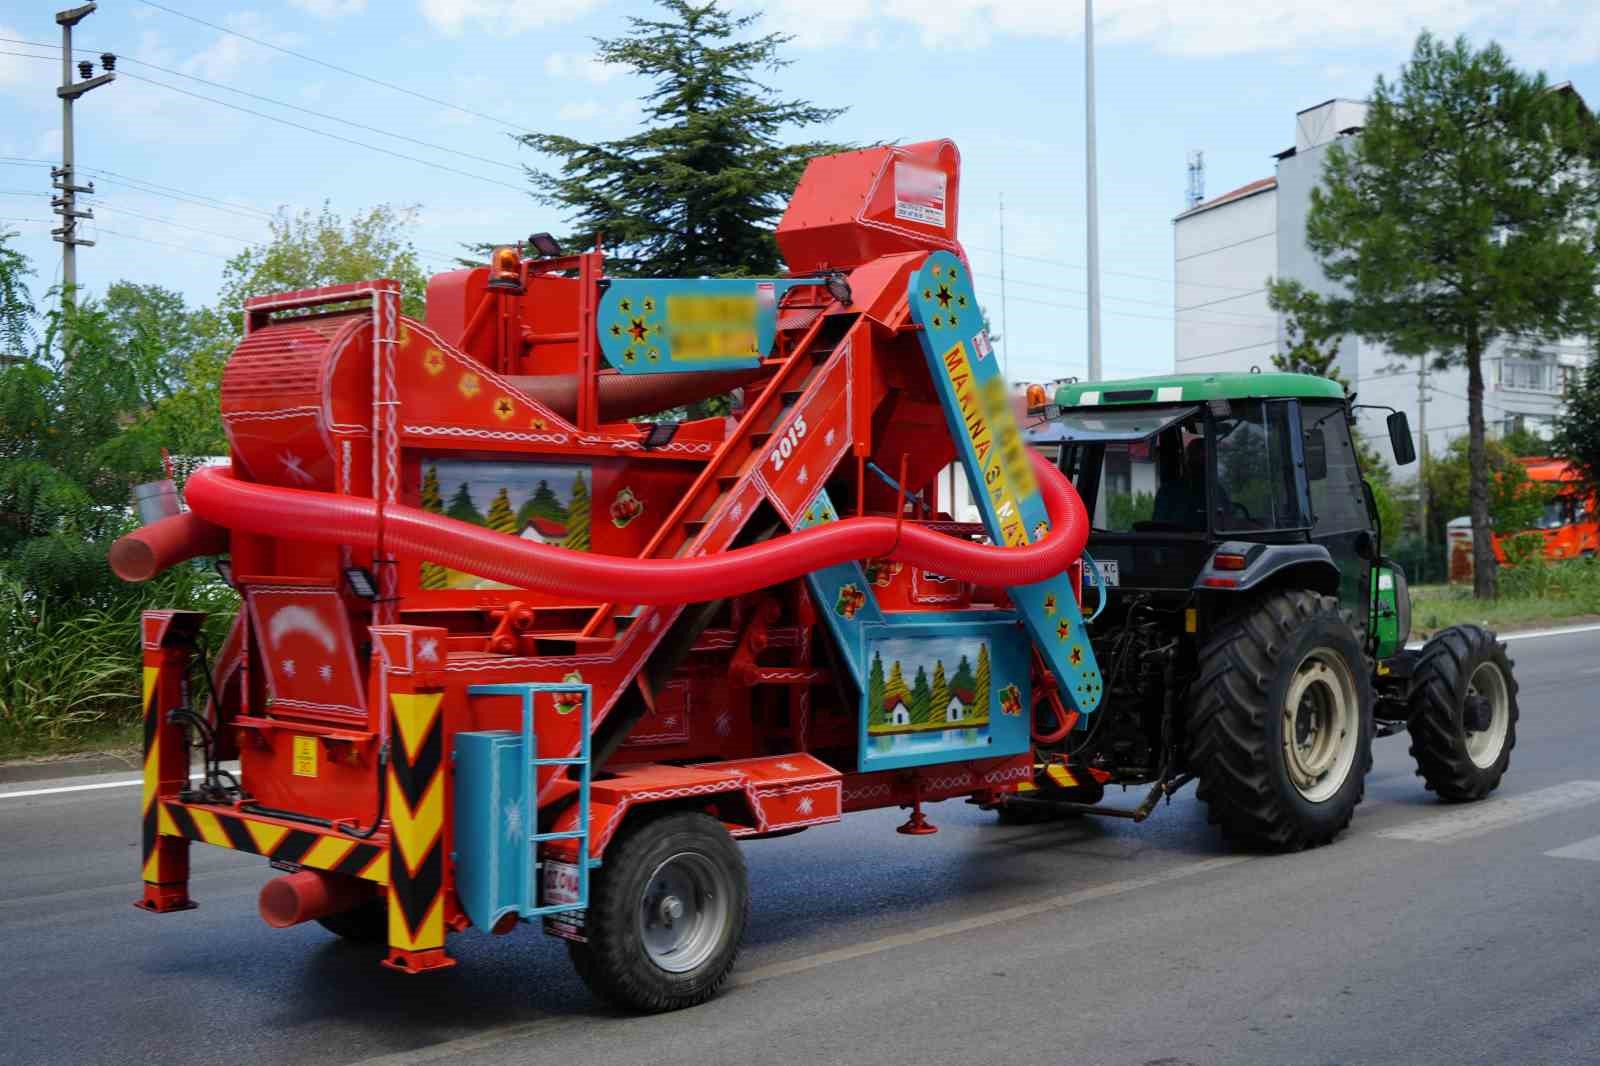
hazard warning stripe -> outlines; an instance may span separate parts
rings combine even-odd
[[[275,861],[326,870],[387,884],[389,879],[386,849],[383,845],[363,842],[354,838],[285,827],[279,824],[194,805],[162,803],[162,825],[174,835],[248,853],[261,855]]]

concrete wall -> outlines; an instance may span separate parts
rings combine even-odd
[[[1179,373],[1246,370],[1255,365],[1267,370],[1278,343],[1278,321],[1266,302],[1264,280],[1277,271],[1277,192],[1271,188],[1181,217],[1175,225],[1175,367]]]

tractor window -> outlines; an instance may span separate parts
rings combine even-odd
[[[1315,533],[1320,534],[1367,529],[1370,524],[1360,471],[1355,455],[1344,407],[1338,403],[1308,403],[1302,406],[1302,421],[1306,435],[1320,434],[1326,462],[1325,476],[1309,478],[1309,489]]]
[[[1229,415],[1215,419],[1215,453],[1216,491],[1212,505],[1215,528],[1221,531],[1252,531],[1301,528],[1306,524],[1299,507],[1289,436],[1288,405],[1283,402],[1242,401],[1233,403]]]

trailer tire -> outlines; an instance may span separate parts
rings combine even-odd
[[[1483,799],[1498,786],[1508,766],[1519,717],[1516,683],[1505,644],[1497,641],[1493,633],[1475,625],[1459,625],[1440,632],[1425,644],[1416,666],[1409,710],[1410,751],[1427,788],[1449,803]],[[1483,700],[1487,720],[1483,729],[1470,729],[1466,716],[1470,700]]]
[[[1197,794],[1227,838],[1244,846],[1276,851],[1292,851],[1329,842],[1348,825],[1363,795],[1365,776],[1371,766],[1374,699],[1362,644],[1349,616],[1334,598],[1303,590],[1272,592],[1221,625],[1200,653],[1201,673],[1189,690],[1189,765],[1198,780]]]
[[[316,919],[323,928],[353,943],[370,944],[383,943],[387,941],[388,923],[387,903],[384,897],[379,896],[351,910]]]
[[[696,1005],[710,999],[726,981],[736,961],[748,915],[749,899],[747,873],[741,852],[719,820],[699,812],[681,811],[650,817],[628,826],[606,851],[604,863],[594,871],[585,923],[586,943],[568,942],[569,954],[581,978],[596,995],[626,1009],[648,1012],[668,1011]]]

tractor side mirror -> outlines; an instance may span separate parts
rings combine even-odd
[[[1305,463],[1308,481],[1324,480],[1328,474],[1328,466],[1325,435],[1322,426],[1316,426],[1306,434],[1305,445]]]
[[[1399,411],[1393,411],[1387,417],[1386,422],[1393,452],[1397,465],[1407,465],[1415,461],[1416,453],[1406,413]]]

